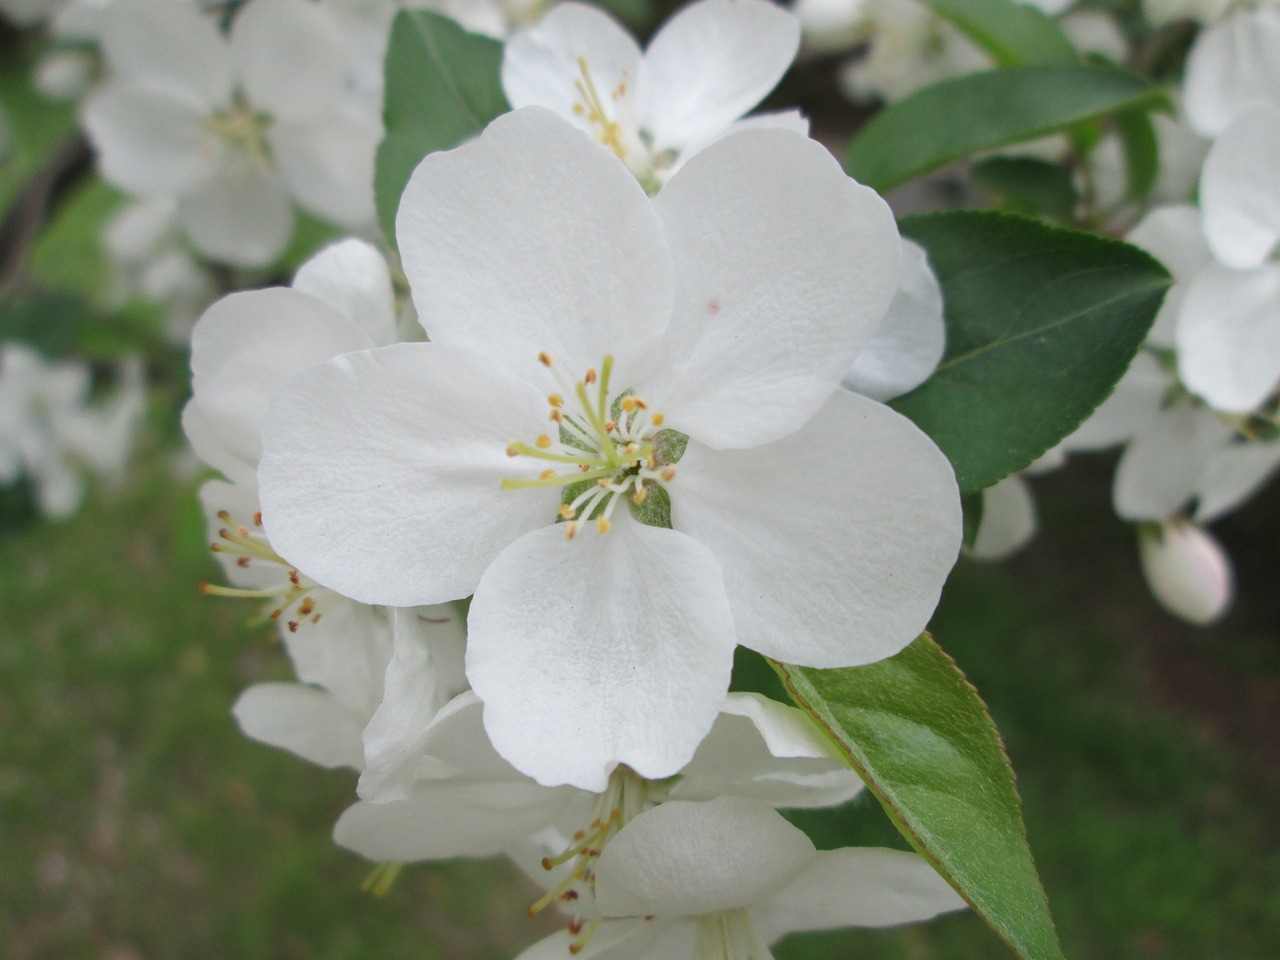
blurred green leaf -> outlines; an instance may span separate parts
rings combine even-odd
[[[1149,110],[1167,105],[1166,95],[1140,78],[1111,68],[1079,65],[1071,66],[1027,66],[977,73],[932,85],[883,110],[871,120],[851,144],[844,167],[856,180],[884,192],[954,161],[973,154],[1067,129],[1085,120],[1126,110]]]
[[[962,497],[963,542],[965,547],[972,549],[976,543],[985,510],[985,499],[981,491],[967,494]]]
[[[904,837],[924,855],[1023,960],[1062,960],[1061,950],[1028,843],[1013,773],[999,735],[985,705],[954,663],[926,633],[895,657],[865,667],[825,670],[774,664],[794,701],[816,720],[881,803]]]
[[[596,4],[610,12],[630,27],[637,28],[646,26],[653,21],[655,12],[653,0],[595,0]]]
[[[375,195],[379,219],[386,236],[394,243],[394,221],[403,189],[416,166],[430,152],[451,148],[477,134],[495,117],[509,109],[500,84],[501,42],[466,32],[448,17],[422,10],[404,10],[398,13],[392,28],[385,65],[386,76],[384,118],[386,134],[376,154]]]
[[[1078,61],[1077,51],[1057,22],[1035,7],[1009,0],[920,0],[923,4],[953,24],[990,55],[998,66],[1006,67],[1039,64],[1046,65],[1074,64]]]
[[[1111,392],[1144,339],[1171,281],[1165,269],[1146,253],[1122,242],[1011,215],[981,211],[951,211],[906,218],[900,224],[903,235],[923,245],[943,289],[948,348],[936,372],[925,384],[891,404],[927,432],[952,461],[962,493],[978,491],[1023,468],[1071,433]]]
[[[1032,157],[996,156],[975,162],[970,173],[973,181],[995,194],[1014,212],[1047,216],[1060,222],[1068,223],[1072,220],[1078,201],[1078,195],[1071,171],[1060,164]]]
[[[1154,186],[1159,172],[1159,144],[1153,123],[1148,113],[1136,110],[1119,113],[1115,121],[1115,129],[1123,144],[1128,192],[1131,199],[1140,200],[1146,197]]]

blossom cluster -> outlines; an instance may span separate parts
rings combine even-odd
[[[892,397],[924,379],[942,354],[941,298],[922,251],[903,243],[883,199],[848,178],[795,113],[739,119],[778,83],[800,41],[797,21],[764,0],[701,0],[675,16],[644,49],[597,8],[565,2],[507,42],[501,78],[512,110],[460,148],[427,156],[407,184],[395,226],[408,300],[377,249],[357,238],[328,247],[301,266],[291,286],[232,294],[210,307],[193,331],[193,394],[183,422],[195,451],[222,474],[201,492],[230,585],[206,592],[267,599],[301,684],[264,684],[246,691],[235,711],[247,733],[322,764],[359,770],[359,799],[336,824],[337,842],[382,863],[507,853],[546,886],[531,913],[558,905],[568,928],[523,955],[769,957],[768,943],[793,930],[922,920],[965,903],[921,857],[887,850],[820,851],[775,809],[842,804],[863,788],[810,718],[796,708],[728,689],[736,645],[788,662],[824,667],[866,664],[897,653],[923,631],[960,545],[960,505],[950,463],[918,428],[865,393]]]

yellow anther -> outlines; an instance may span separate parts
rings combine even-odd
[[[553,444],[551,437],[545,434],[538,436],[535,441],[535,445],[540,449],[546,450],[550,448]]]
[[[566,520],[571,520],[576,516],[576,512],[569,504],[562,504],[558,509],[559,516]]]
[[[563,406],[565,402],[565,398],[559,393],[553,393],[548,396],[548,401],[551,406],[558,408]]]
[[[589,385],[595,383],[598,378],[598,373],[595,367],[589,367],[584,377],[584,382]]]
[[[634,412],[638,406],[636,398],[632,395],[624,397],[621,401],[620,406],[625,412],[630,413]]]
[[[661,480],[669,482],[674,479],[676,475],[676,468],[673,466],[666,466],[660,473]]]
[[[638,505],[644,503],[648,495],[648,490],[644,487],[640,487],[635,492],[632,497],[633,502]]]
[[[656,412],[651,415],[650,422],[655,427],[661,427],[665,420],[663,412]]]
[[[586,111],[582,104],[575,102],[572,107],[572,112],[577,116],[581,117],[585,115]]]
[[[519,455],[518,443],[512,442],[507,446],[506,451],[508,457],[515,457]]]
[[[596,528],[600,534],[605,534],[609,532],[611,528],[611,522],[608,518],[601,516],[596,521]]]
[[[563,422],[563,412],[558,408],[552,408],[549,414],[549,420],[558,423]]]
[[[557,476],[556,471],[552,469],[548,469],[540,472],[540,479],[549,480]]]
[[[573,540],[578,531],[579,525],[577,522],[569,522],[565,524],[565,534],[567,540]]]
[[[616,422],[612,421],[606,421],[605,428],[606,433],[611,433],[615,430],[617,426]]]
[[[632,457],[639,451],[639,446],[634,441],[630,442],[624,447],[622,452],[624,456]]]
[[[553,366],[555,362],[554,357],[548,352],[544,350],[539,352],[538,359],[543,365],[549,368]]]
[[[636,407],[642,410],[647,410],[648,406],[647,401],[642,397],[638,395],[632,395],[631,399],[634,401]]]

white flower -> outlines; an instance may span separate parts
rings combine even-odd
[[[1218,542],[1203,528],[1184,521],[1172,521],[1153,527],[1144,527],[1139,532],[1139,545],[1143,572],[1154,597],[1172,613],[1195,624],[1206,625],[1220,618],[1229,606],[1233,591],[1233,577],[1229,558]]]
[[[1191,281],[1183,298],[1176,331],[1180,375],[1190,389],[1221,410],[1246,413],[1260,406],[1276,389],[1280,376],[1280,267],[1273,258],[1280,235],[1280,173],[1274,166],[1274,149],[1280,133],[1280,108],[1259,105],[1239,115],[1216,142],[1207,159],[1200,186],[1204,236],[1217,262],[1209,264]]]
[[[619,23],[597,8],[574,2],[558,4],[534,27],[514,35],[504,48],[502,86],[512,107],[539,106],[555,111],[591,135],[620,158],[650,192],[655,192],[690,155],[742,125],[736,122],[770,92],[793,61],[799,42],[799,26],[795,18],[766,0],[701,0],[684,8],[657,32],[644,54]],[[807,133],[807,122],[794,112],[746,120],[750,125],[779,125]]]
[[[405,5],[429,9],[447,15],[469,31],[483,34],[498,39],[505,39],[518,29],[535,23],[548,7],[554,5],[554,0],[411,0]]]
[[[1197,38],[1188,56],[1184,84],[1185,108],[1190,125],[1201,135],[1212,138],[1221,134],[1238,113],[1262,101],[1280,107],[1280,10],[1271,5],[1253,9],[1236,9],[1230,15],[1206,29]]]
[[[1204,22],[1212,22],[1223,16],[1236,0],[1143,0],[1142,6],[1144,15],[1153,25],[1160,26],[1182,19],[1197,20]]]
[[[98,151],[101,173],[109,182],[135,195],[178,195],[178,220],[196,248],[211,258],[235,265],[254,266],[268,263],[281,252],[293,231],[292,199],[322,217],[355,229],[372,223],[373,153],[381,131],[379,121],[355,108],[348,98],[343,37],[322,7],[299,0],[257,0],[238,13],[226,40],[211,21],[180,0],[116,0],[108,12],[101,45],[112,76],[85,100],[82,119]]]
[[[517,960],[549,960],[572,954],[594,960],[663,960],[680,956],[702,960],[773,960],[768,946],[790,932],[848,927],[884,927],[925,920],[966,906],[963,900],[921,856],[887,849],[851,848],[819,852],[803,833],[761,802],[744,797],[723,797],[705,802],[670,801],[640,815],[615,836],[596,864],[595,904],[604,918],[576,934],[572,931],[556,933],[523,952]]]
[[[863,788],[855,773],[833,753],[828,741],[803,712],[755,694],[729,694],[710,731],[676,779],[664,782],[646,781],[624,767],[614,772],[603,791],[594,794],[566,786],[544,786],[520,773],[496,753],[483,730],[481,702],[472,691],[459,695],[426,723],[417,724],[418,694],[408,683],[393,690],[389,670],[386,699],[365,736],[366,767],[359,785],[361,800],[343,814],[335,828],[336,842],[374,860],[402,862],[463,856],[485,856],[513,849],[539,833],[548,838],[553,856],[537,874],[565,890],[564,875],[544,872],[564,866],[589,867],[613,835],[646,808],[669,797],[701,800],[731,793],[781,807],[825,807],[847,802]],[[583,835],[569,839],[581,827]]]
[[[476,142],[425,159],[404,193],[397,230],[407,275],[431,342],[351,354],[296,376],[271,402],[260,474],[268,536],[309,576],[363,602],[413,606],[475,594],[469,617],[468,678],[486,705],[485,724],[501,756],[538,780],[601,790],[612,767],[625,762],[643,776],[661,779],[681,767],[710,726],[727,685],[735,642],[779,658],[821,666],[871,662],[899,651],[924,627],[959,546],[958,498],[951,467],[928,439],[897,413],[836,388],[897,286],[898,241],[891,215],[877,195],[849,180],[819,144],[774,129],[735,134],[699,154],[651,201],[628,172],[579,131],[546,110],[528,108],[498,118]],[[669,503],[671,530],[634,519]]]

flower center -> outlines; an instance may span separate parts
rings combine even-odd
[[[611,151],[626,165],[649,195],[656,194],[670,173],[676,157],[672,151],[654,152],[651,135],[640,129],[632,108],[630,72],[624,67],[619,83],[608,92],[608,106],[594,80],[586,57],[578,56],[579,77],[573,82],[578,97],[571,106],[574,115],[586,120],[595,139]]]
[[[543,350],[538,359],[553,375],[561,391],[548,395],[550,421],[557,425],[557,436],[540,434],[533,443],[513,442],[506,447],[509,457],[531,457],[557,466],[545,468],[537,479],[511,478],[501,481],[504,490],[546,487],[564,487],[565,493],[558,513],[568,539],[574,539],[583,522],[593,522],[601,535],[612,527],[611,517],[619,502],[627,498],[635,508],[643,504],[676,476],[673,451],[683,450],[683,435],[663,429],[664,414],[651,410],[644,398],[632,392],[609,393],[614,357],[606,354],[599,369],[589,367],[582,379],[571,385],[559,370],[552,355]]]
[[[226,148],[225,172],[232,177],[244,175],[252,171],[267,171],[270,167],[270,156],[265,136],[270,120],[266,115],[256,111],[242,98],[238,97],[230,109],[210,116],[204,121],[206,128],[218,138]]]
[[[742,908],[707,915],[699,918],[695,954],[696,960],[774,960],[774,956],[766,944],[761,941],[755,930],[748,911]]]
[[[548,872],[567,867],[563,877],[540,899],[527,908],[530,917],[535,917],[553,903],[559,902],[572,913],[572,905],[581,898],[580,887],[594,889],[594,865],[610,838],[645,809],[650,795],[650,783],[623,765],[611,774],[605,791],[598,795],[592,811],[592,819],[586,828],[576,832],[568,846],[558,856],[542,858],[541,865]],[[576,916],[569,922],[568,929],[575,939],[570,946],[570,952],[575,955],[584,949],[601,922],[601,916],[596,914],[588,921]]]
[[[296,632],[304,622],[317,623],[322,617],[321,603],[328,591],[301,575],[299,571],[277,554],[260,531],[262,527],[261,512],[255,513],[252,526],[237,522],[228,511],[222,510],[216,515],[226,525],[219,530],[219,540],[209,545],[212,553],[233,556],[237,566],[246,569],[265,565],[279,568],[285,576],[280,582],[269,587],[254,589],[229,587],[203,582],[199,586],[199,592],[207,595],[275,601],[266,614],[271,621],[279,621],[288,611],[292,616],[286,621],[289,632]]]

